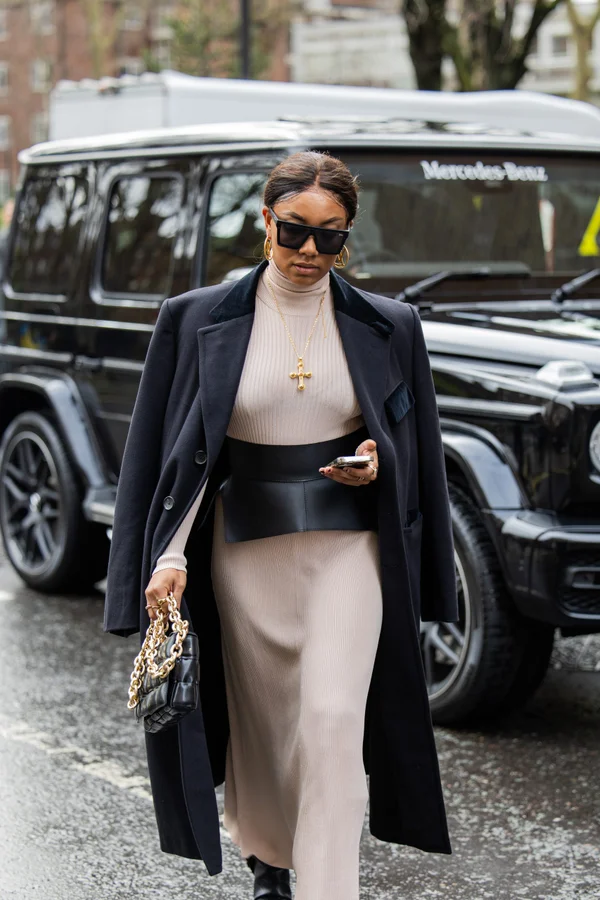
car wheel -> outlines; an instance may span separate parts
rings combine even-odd
[[[451,485],[450,490],[460,620],[456,623],[421,623],[421,648],[433,719],[437,724],[456,725],[478,718],[486,718],[505,711],[530,695],[539,684],[549,660],[547,628],[525,619],[518,613],[504,585],[494,547],[473,503],[463,492]]]
[[[548,670],[554,645],[555,630],[553,626],[535,622],[528,622],[526,627],[527,631],[524,643],[524,651],[521,661],[506,695],[498,707],[499,712],[509,711],[524,705],[540,686]]]
[[[4,434],[0,449],[0,529],[7,556],[20,577],[33,588],[43,591],[68,591],[90,586],[101,578],[104,552],[103,537],[98,531],[99,544],[89,539],[97,535],[82,518],[80,490],[65,448],[51,421],[42,414],[33,411],[21,414],[12,421]]]

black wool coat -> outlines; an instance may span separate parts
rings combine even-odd
[[[256,286],[264,263],[238,282],[199,289],[163,302],[150,344],[125,449],[117,497],[106,594],[104,630],[125,636],[148,628],[144,591],[156,563],[207,480],[204,499],[186,548],[188,579],[181,610],[201,640],[201,706],[170,730],[146,736],[149,769],[162,850],[203,861],[211,875],[222,870],[220,836],[214,786],[223,782],[228,729],[218,618],[212,590],[210,568],[212,529],[210,502],[226,473],[221,453],[240,378],[254,318]],[[377,442],[380,465],[377,483],[359,489],[377,491],[379,541],[383,595],[383,625],[371,682],[365,723],[364,762],[370,777],[370,831],[380,839],[442,853],[451,853],[438,765],[419,644],[419,620],[456,621],[457,611],[452,535],[443,453],[432,377],[418,313],[412,306],[356,289],[332,272],[331,281],[335,314],[354,386],[370,437]]]

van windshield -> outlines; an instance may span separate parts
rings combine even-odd
[[[361,188],[359,213],[348,244],[352,258],[347,272],[355,278],[421,276],[442,268],[462,268],[484,264],[524,264],[535,274],[554,273],[568,275],[596,265],[600,254],[600,159],[506,154],[490,155],[465,151],[451,154],[427,153],[412,156],[395,154],[343,156],[351,168],[359,177]]]

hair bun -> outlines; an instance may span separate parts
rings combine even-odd
[[[277,165],[270,173],[264,192],[264,204],[270,208],[280,201],[303,192],[316,185],[332,194],[346,211],[349,223],[355,218],[358,207],[358,179],[352,173],[345,163],[327,153],[314,151],[300,151],[288,157]]]

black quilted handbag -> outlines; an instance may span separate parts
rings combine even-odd
[[[174,725],[185,715],[197,708],[199,700],[199,649],[197,635],[189,631],[189,622],[182,619],[174,596],[170,594],[163,602],[156,619],[151,621],[140,652],[135,660],[130,684],[128,708],[135,710],[138,721],[143,720],[145,730],[150,733],[156,733]],[[170,623],[173,632],[167,634]]]

